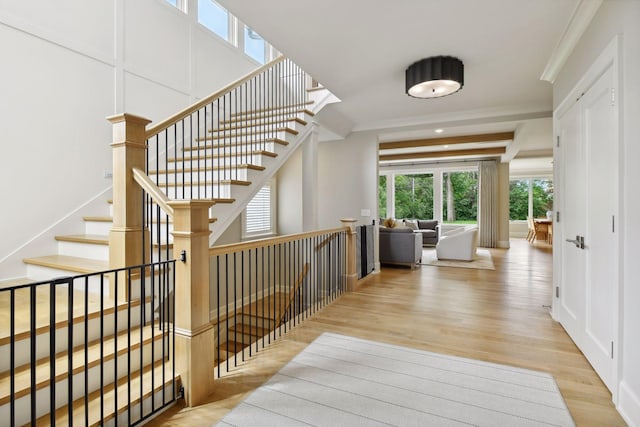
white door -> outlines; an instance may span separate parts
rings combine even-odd
[[[614,79],[613,69],[609,67],[582,96],[556,120],[557,134],[560,139],[560,153],[562,161],[560,213],[561,249],[562,267],[559,306],[560,322],[611,391],[615,389],[615,367],[613,350],[616,327],[618,276],[618,239],[615,227],[618,202],[618,142],[617,109],[613,95]],[[585,245],[574,242],[582,237]]]
[[[586,228],[585,207],[585,153],[581,129],[581,104],[576,102],[557,120],[557,134],[560,140],[560,150],[562,159],[561,188],[559,203],[559,210],[561,214],[559,225],[561,243],[558,248],[562,253],[561,285],[559,296],[560,309],[559,314],[561,323],[578,347],[582,346],[584,331],[585,303],[585,252],[575,244],[565,241],[576,239],[583,235]]]
[[[613,71],[610,67],[596,82],[583,97],[583,120],[587,162],[587,175],[586,179],[587,193],[586,207],[587,225],[585,232],[586,271],[585,332],[583,352],[610,390],[613,390],[614,371],[613,350],[617,308],[617,262],[618,261],[616,223],[618,200],[618,182],[617,178],[618,160],[617,112],[613,90]]]

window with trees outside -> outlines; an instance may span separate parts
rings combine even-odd
[[[464,171],[462,172],[447,172],[443,173],[443,222],[446,223],[470,224],[477,223],[478,192],[478,171]]]
[[[553,209],[553,181],[549,178],[528,178],[524,179],[512,179],[510,182],[510,221],[526,221],[527,217],[537,218],[546,216],[546,212]]]
[[[397,218],[404,218],[429,219],[433,218],[433,174],[413,174],[411,175],[396,175],[394,184],[395,186],[395,214]]]

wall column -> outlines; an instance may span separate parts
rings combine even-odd
[[[356,232],[355,227],[357,220],[355,219],[340,219],[343,226],[348,228],[347,235],[347,246],[346,250],[347,262],[345,275],[347,287],[347,291],[354,291],[358,278],[356,267]]]
[[[189,407],[202,403],[213,391],[214,368],[214,327],[210,321],[210,277],[209,254],[209,210],[214,202],[205,200],[169,201],[174,211],[173,249],[175,258],[179,258],[184,250],[185,260],[176,262],[175,293],[175,331],[176,371],[180,374],[185,393],[185,401]]]
[[[146,125],[151,121],[144,118],[128,114],[120,114],[106,118],[112,123],[113,131],[112,149],[113,157],[113,225],[109,235],[109,266],[113,269],[145,264],[147,258],[142,245],[143,232],[142,213],[143,215],[142,188],[134,181],[132,168],[145,169],[146,143]],[[125,300],[127,291],[123,285],[118,288],[118,295],[115,296],[114,281],[110,279],[110,295],[121,301]],[[148,229],[143,231],[148,234]]]
[[[395,174],[391,173],[387,175],[386,184],[387,200],[386,198],[387,209],[387,213],[386,218],[395,218]]]
[[[313,123],[311,133],[308,139],[303,143],[302,160],[302,214],[303,212],[302,225],[303,231],[312,231],[318,229],[318,153],[318,145],[319,133],[318,124]]]
[[[442,200],[443,190],[443,173],[441,170],[437,170],[437,171],[433,173],[433,219],[439,220],[439,224],[443,224],[443,204]]]

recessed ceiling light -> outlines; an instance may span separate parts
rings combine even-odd
[[[442,129],[438,128],[440,129],[435,129],[434,132],[437,133],[443,133],[444,131],[444,129]]]

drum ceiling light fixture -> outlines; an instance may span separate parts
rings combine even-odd
[[[406,93],[410,96],[417,98],[434,98],[446,96],[454,93],[458,91],[462,88],[464,81],[464,66],[461,60],[455,57],[447,56],[436,56],[423,59],[412,64],[406,70]]]

